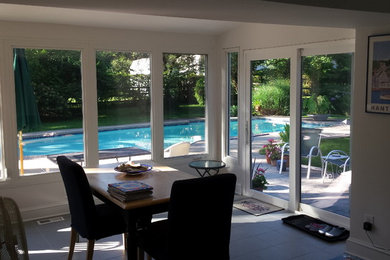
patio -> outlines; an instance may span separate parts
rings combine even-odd
[[[351,171],[347,171],[340,174],[336,173],[333,178],[326,178],[323,180],[321,172],[322,169],[317,167],[311,167],[310,179],[306,179],[307,165],[301,165],[301,202],[306,204],[344,216],[349,217],[349,199],[351,179]],[[279,174],[278,169],[274,166],[267,164],[266,160],[264,155],[259,155],[258,149],[268,142],[266,141],[271,138],[276,140],[280,139],[279,133],[271,133],[263,136],[255,136],[252,141],[252,160],[256,159],[256,165],[261,163],[261,167],[267,169],[265,176],[269,184],[267,189],[263,191],[266,194],[287,200],[289,196],[289,169]],[[332,127],[325,127],[321,133],[323,139],[349,136],[349,125],[344,125],[336,125]]]

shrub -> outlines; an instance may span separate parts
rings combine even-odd
[[[252,106],[261,108],[257,112],[262,115],[289,115],[289,101],[290,95],[289,93],[290,89],[289,84],[289,80],[284,80],[281,79],[277,80],[271,81],[266,84],[257,86],[253,89]],[[255,109],[252,110],[255,111]]]
[[[333,108],[333,107],[328,97],[324,95],[320,95],[318,96],[312,96],[308,98],[303,99],[303,108],[305,113],[310,114],[326,114],[330,113]]]
[[[197,80],[194,91],[195,92],[194,94],[197,101],[199,105],[204,105],[205,97],[205,82],[204,77],[202,77]]]
[[[233,117],[237,117],[238,113],[238,109],[237,105],[232,105],[230,108],[230,116]]]

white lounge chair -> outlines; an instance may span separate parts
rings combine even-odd
[[[164,151],[165,157],[171,157],[188,155],[189,153],[190,143],[188,142],[181,142],[172,145],[166,149]]]

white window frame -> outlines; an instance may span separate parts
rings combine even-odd
[[[17,48],[30,49],[74,50],[80,52],[81,64],[80,68],[82,77],[81,81],[82,97],[88,92],[94,91],[94,87],[90,87],[91,71],[86,69],[86,63],[82,61],[87,59],[86,54],[89,48],[87,44],[80,42],[76,42],[64,44],[62,41],[52,40],[48,40],[44,41],[32,39],[21,39],[17,40],[4,40],[2,43],[2,64],[5,64],[1,71],[1,75],[6,75],[2,80],[1,97],[2,107],[1,114],[2,122],[7,122],[7,124],[2,123],[2,132],[3,130],[2,143],[3,151],[6,150],[3,154],[2,169],[5,174],[3,179],[12,185],[14,183],[33,183],[43,181],[53,181],[59,178],[52,174],[41,174],[24,176],[20,176],[19,171],[19,165],[17,137],[15,93],[15,88],[13,66],[13,49]],[[83,126],[86,124],[85,119],[91,128],[92,124],[88,123],[88,116],[94,108],[86,105],[83,99]],[[84,145],[84,150],[87,151],[86,144],[91,140],[85,140],[86,131],[83,127]],[[16,138],[8,138],[14,136]],[[94,96],[90,94],[88,96]]]
[[[237,152],[237,157],[230,156],[229,153],[230,142],[229,141],[230,137],[229,134],[230,128],[229,130],[230,124],[230,91],[229,86],[230,88],[229,78],[230,80],[229,71],[229,54],[233,53],[237,53],[238,57],[237,66],[238,77],[237,84],[239,87],[240,83],[240,72],[239,74],[240,66],[240,58],[241,56],[239,48],[230,48],[224,50],[222,59],[225,66],[222,67],[222,85],[221,83],[222,89],[221,91],[222,95],[221,104],[223,108],[227,108],[222,110],[222,119],[221,117],[223,127],[222,136],[222,153],[224,158],[230,160],[230,159],[234,160],[238,160],[239,152]],[[239,112],[240,104],[239,100],[240,94],[239,92],[237,95],[237,111],[238,109],[237,116],[237,123],[239,126]],[[238,137],[240,132],[240,128],[238,127]],[[237,149],[239,147],[239,143],[238,145]]]

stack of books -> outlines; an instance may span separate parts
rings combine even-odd
[[[153,187],[144,183],[137,181],[123,181],[125,182],[121,182],[108,184],[108,193],[115,198],[123,202],[126,202],[134,200],[143,199],[151,196],[151,195],[153,191]]]

